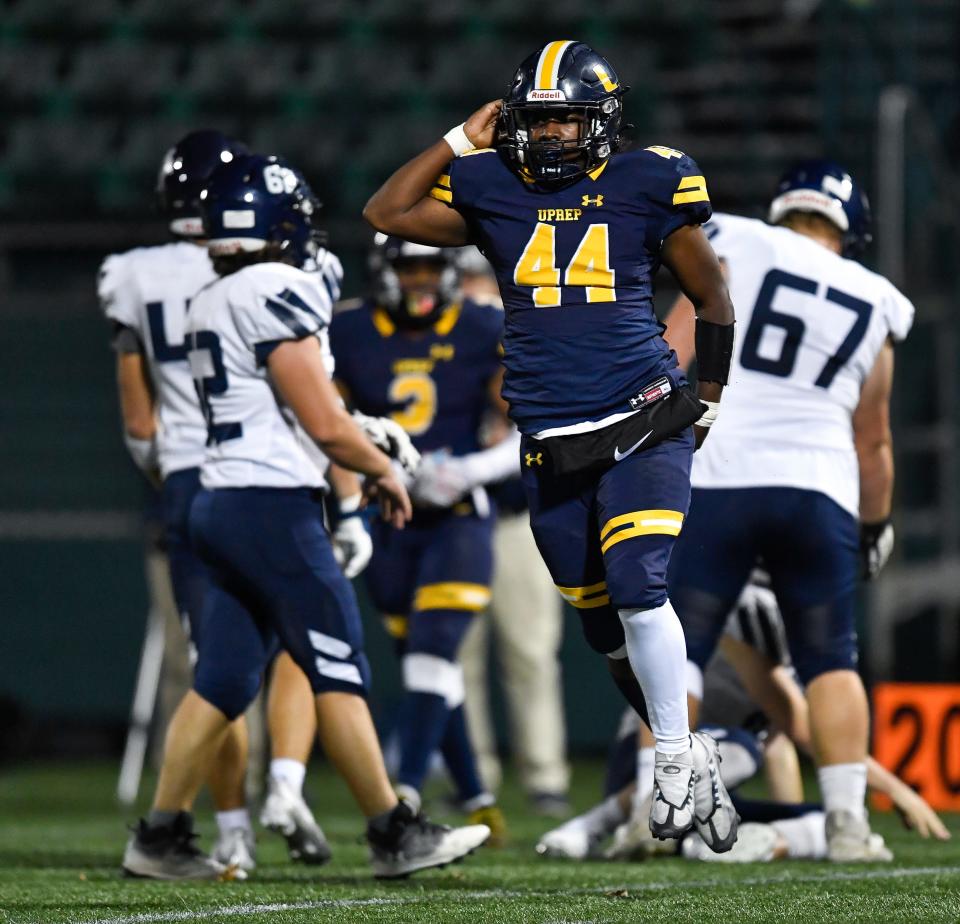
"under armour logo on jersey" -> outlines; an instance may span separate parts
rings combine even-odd
[[[589,195],[583,195],[581,201],[582,206],[586,207],[590,205],[594,205],[600,208],[603,204],[604,196],[601,194],[591,198]]]
[[[525,462],[527,467],[531,467],[535,464],[539,466],[542,465],[542,451],[535,454],[529,453],[525,453]]]

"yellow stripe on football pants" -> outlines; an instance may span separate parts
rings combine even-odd
[[[617,516],[607,521],[600,533],[601,552],[605,553],[616,544],[627,539],[645,535],[679,535],[685,515],[677,511],[665,510],[643,510]]]
[[[416,592],[413,607],[416,611],[447,609],[471,611],[480,611],[487,607],[491,598],[491,592],[488,586],[479,584],[462,582],[444,582],[434,584],[422,585]]]
[[[593,585],[582,587],[563,587],[556,585],[557,589],[567,602],[579,609],[589,609],[609,605],[610,600],[607,591],[607,586],[605,582],[600,582]]]

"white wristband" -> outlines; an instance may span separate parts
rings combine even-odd
[[[452,150],[455,157],[458,157],[465,153],[475,149],[475,145],[470,141],[465,132],[464,127],[465,123],[461,123],[448,131],[443,137]]]
[[[361,504],[363,499],[362,493],[357,493],[347,497],[338,499],[338,504],[341,517],[346,517],[354,514],[359,513]]]
[[[706,405],[707,409],[695,423],[695,425],[705,428],[710,428],[716,420],[719,412],[720,402],[712,402],[699,398],[702,404]]]

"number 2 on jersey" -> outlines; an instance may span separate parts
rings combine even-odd
[[[798,316],[776,311],[773,305],[773,299],[780,288],[792,289],[815,297],[819,286],[815,280],[772,269],[764,278],[744,340],[740,360],[741,365],[746,369],[784,378],[789,377],[793,371],[806,329],[804,321]],[[853,312],[856,317],[853,325],[833,355],[829,357],[814,383],[818,387],[829,388],[838,372],[850,359],[865,336],[873,310],[872,304],[835,289],[828,287],[823,299]],[[762,356],[758,350],[764,331],[768,327],[777,328],[784,334],[777,357]]]
[[[586,301],[590,303],[615,301],[615,272],[610,266],[608,224],[589,224],[564,274],[563,285],[568,286],[583,286],[586,290]],[[537,224],[515,268],[514,281],[517,285],[533,287],[532,299],[536,307],[555,307],[561,305],[560,271],[556,264],[556,226],[542,222]]]
[[[220,340],[217,334],[211,331],[199,331],[190,336],[190,349],[187,354],[201,406],[208,427],[208,445],[242,437],[243,432],[242,423],[215,423],[210,399],[212,395],[220,395],[227,391],[228,382]]]

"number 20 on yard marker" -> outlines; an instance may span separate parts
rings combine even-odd
[[[919,792],[937,810],[960,811],[960,684],[913,684],[885,683],[873,687],[874,719],[874,756],[876,760]],[[888,809],[891,805],[889,798],[876,796],[873,801],[877,808]]]

